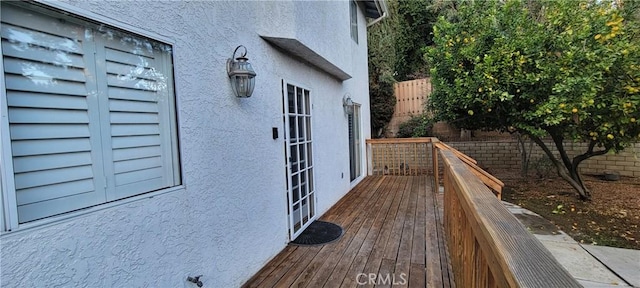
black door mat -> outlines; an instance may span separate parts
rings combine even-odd
[[[291,242],[292,244],[309,246],[316,245],[321,245],[325,244],[330,243],[337,240],[341,237],[343,233],[343,229],[338,225],[333,223],[322,221],[315,221],[309,225],[295,240]]]

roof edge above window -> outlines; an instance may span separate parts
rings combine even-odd
[[[365,16],[371,19],[367,25],[367,27],[371,26],[379,22],[390,15],[386,4],[386,0],[358,0],[363,4],[364,12]]]

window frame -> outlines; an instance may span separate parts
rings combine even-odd
[[[353,113],[348,116],[351,120],[350,122],[348,119],[348,130],[351,130],[353,132],[347,134],[353,134],[353,144],[350,137],[348,138],[349,164],[350,171],[349,175],[351,184],[361,178],[362,174],[362,160],[363,156],[362,141],[361,104],[354,102]],[[352,168],[355,168],[355,177],[351,179]],[[355,159],[351,157],[353,152]]]
[[[166,156],[173,160],[172,165],[174,178],[178,181],[177,185],[143,193],[125,198],[105,202],[73,211],[67,212],[20,224],[18,218],[18,209],[14,177],[13,156],[9,128],[7,94],[6,89],[0,89],[0,154],[0,208],[0,235],[42,226],[48,226],[66,219],[74,218],[87,214],[168,193],[179,191],[185,191],[186,187],[184,171],[183,155],[180,128],[181,111],[178,97],[175,78],[176,66],[175,62],[176,44],[175,40],[83,9],[60,2],[46,2],[39,0],[31,2],[12,3],[4,5],[12,5],[29,10],[35,13],[64,18],[72,23],[88,27],[92,25],[104,25],[111,29],[134,36],[145,38],[171,47],[171,52],[167,57],[170,62],[172,75],[167,82],[172,91],[168,96],[173,104],[168,106],[170,120],[166,123],[176,128],[169,131],[168,140],[175,147],[175,151]],[[0,61],[1,81],[5,81],[4,61]],[[1,45],[0,47],[0,55],[4,55]]]
[[[351,39],[357,44],[359,43],[358,30],[358,5],[356,1],[357,0],[350,0],[349,7],[350,7],[349,11],[350,17],[350,31]]]

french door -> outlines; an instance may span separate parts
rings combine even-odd
[[[353,113],[348,115],[349,158],[350,160],[350,180],[353,181],[361,176],[361,160],[362,162],[361,136],[360,132],[361,128],[360,119],[360,105],[354,105],[354,109]]]
[[[286,182],[288,205],[289,231],[291,240],[295,239],[316,217],[316,202],[314,186],[314,175],[312,151],[311,110],[310,90],[283,81],[283,109],[284,114],[286,167],[287,183]]]

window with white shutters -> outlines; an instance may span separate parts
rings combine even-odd
[[[177,139],[177,125],[173,87],[171,46],[163,43],[117,29],[67,16],[41,8],[3,2],[1,11],[2,63],[3,81],[2,128],[9,131],[2,133],[3,198],[8,211],[4,211],[5,223],[10,228],[20,224],[128,197],[180,185]]]

